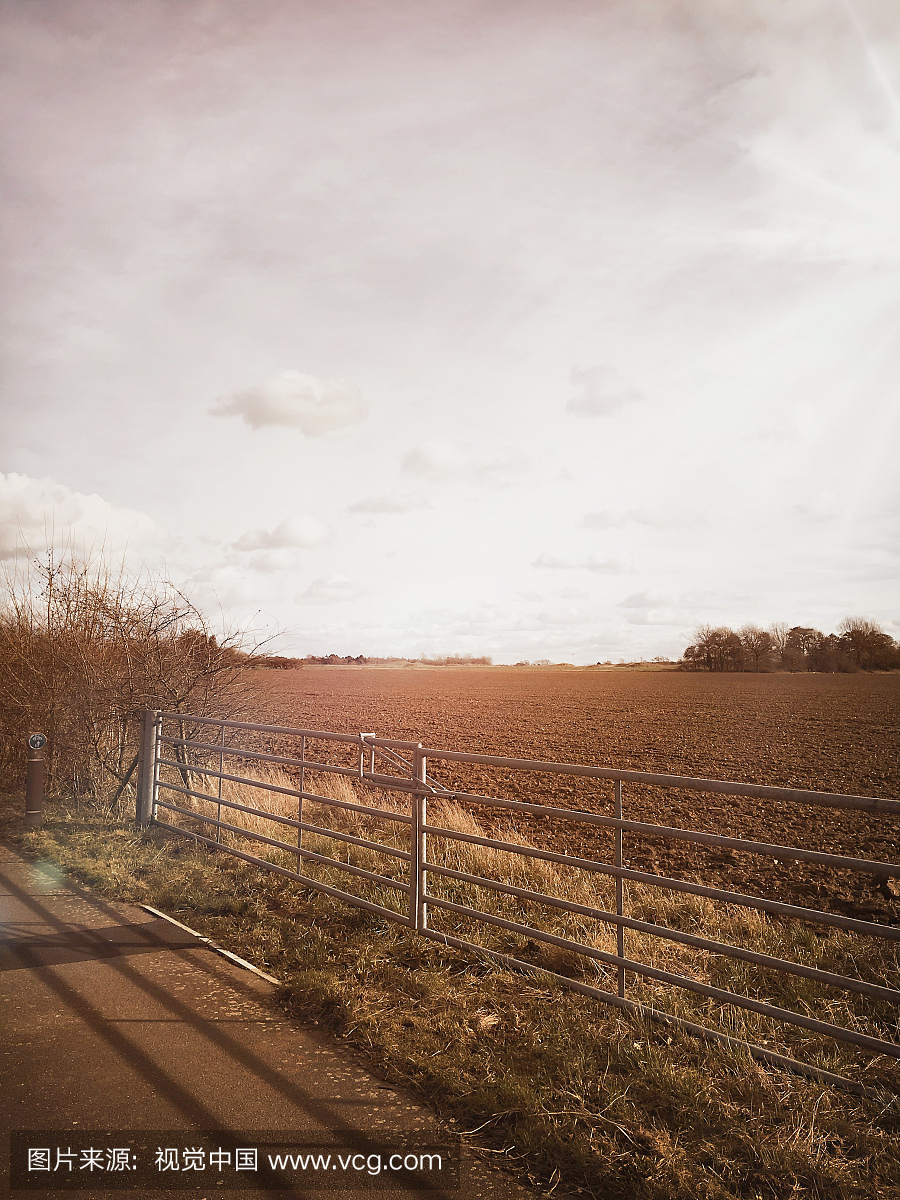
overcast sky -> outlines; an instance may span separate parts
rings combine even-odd
[[[289,654],[489,653],[497,661],[547,658],[578,663],[680,654],[695,624],[787,621],[831,630],[843,615],[869,615],[900,636],[900,403],[900,5],[884,0],[0,0],[4,159],[0,427],[0,557],[71,529],[163,570],[213,615],[283,630],[277,647]]]

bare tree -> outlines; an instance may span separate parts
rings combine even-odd
[[[786,665],[787,661],[786,657],[788,648],[788,644],[790,631],[786,622],[774,622],[769,628],[772,648],[778,656],[778,660],[782,665]]]
[[[794,626],[790,629],[786,640],[786,644],[782,654],[782,662],[792,671],[810,669],[815,652],[822,647],[825,635],[818,630],[811,627]]]
[[[859,669],[890,669],[898,664],[897,647],[892,638],[886,634],[878,623],[864,617],[849,617],[842,620],[838,627],[841,648],[846,652]]]
[[[773,647],[773,639],[771,633],[753,624],[746,624],[738,632],[742,649],[746,658],[752,659],[754,671],[759,672],[768,666],[770,653]]]
[[[900,646],[874,621],[860,616],[841,621],[837,634],[826,635],[813,627],[789,627],[783,622],[774,623],[767,632],[752,624],[745,624],[737,634],[727,627],[698,626],[694,633],[694,642],[686,648],[679,665],[682,669],[718,671],[742,669],[744,662],[752,662],[754,671],[762,671],[771,661],[772,652],[777,652],[780,664],[792,670],[801,669],[834,672],[865,670],[900,670]]]
[[[686,665],[694,666],[701,665],[705,669],[711,671],[723,671],[740,669],[743,659],[743,649],[738,635],[728,627],[712,627],[708,625],[699,625],[695,631],[693,644],[685,653]]]

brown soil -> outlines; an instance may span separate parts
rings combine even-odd
[[[900,675],[771,675],[510,668],[406,669],[311,667],[292,671],[259,670],[254,675],[260,721],[339,732],[372,732],[441,748],[891,798],[900,798]],[[626,784],[624,813],[628,818],[897,863],[900,817]],[[885,880],[803,863],[774,863],[769,858],[626,833],[625,860],[630,867],[894,924],[900,923],[900,904]],[[612,784],[541,774],[512,773],[433,761],[428,770],[443,783],[475,793],[610,813]],[[541,818],[545,845],[610,862],[611,832],[586,825]],[[519,817],[518,823],[536,837],[535,821]]]

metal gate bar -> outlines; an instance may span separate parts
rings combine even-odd
[[[499,849],[588,871],[647,884],[663,890],[679,891],[725,901],[737,906],[752,908],[813,923],[826,924],[871,936],[900,941],[900,926],[889,926],[762,898],[728,891],[690,882],[614,866],[596,861],[494,839],[436,827],[428,826],[428,832],[471,843]]]
[[[753,1044],[640,1003],[597,988],[495,950],[474,945],[456,937],[425,929],[424,935],[443,944],[467,951],[474,951],[510,969],[541,977],[546,976],[565,988],[623,1009],[641,1018],[686,1031],[703,1040],[748,1053],[755,1059],[773,1064],[789,1071],[860,1094],[877,1093],[874,1089],[821,1068],[780,1054],[765,1047]]]
[[[709,792],[889,815],[900,814],[900,801],[653,773],[433,749],[405,740],[265,725],[177,713],[146,713],[143,718],[137,818],[297,881],[324,894],[400,922],[427,937],[531,973],[549,975],[568,988],[722,1044],[745,1049],[758,1059],[859,1090],[859,1085],[816,1067],[651,1008],[625,995],[626,973],[696,993],[877,1054],[900,1058],[899,1045],[643,963],[624,954],[626,929],[897,1005],[899,990],[630,917],[625,910],[624,882],[631,881],[656,889],[692,894],[759,911],[893,941],[900,940],[900,926],[853,918],[624,867],[623,836],[629,833],[864,873],[885,882],[900,875],[898,864],[627,819],[622,815],[624,782],[695,792]],[[429,838],[468,843],[614,878],[615,913],[428,861]],[[428,823],[428,798],[606,827],[614,831],[614,862],[577,857]],[[518,801],[447,788],[428,774],[428,759],[555,775],[569,775],[614,783],[614,815]],[[616,970],[618,993],[608,992],[428,926],[429,907],[559,947]],[[616,954],[428,892],[428,874],[599,921],[615,930]],[[407,896],[405,914],[221,842],[223,831],[264,845]],[[302,820],[304,799],[409,827],[408,851]],[[303,788],[306,769],[353,779],[380,791],[409,793],[409,811],[404,813],[319,795]],[[408,883],[315,852],[300,843],[304,831],[408,863]],[[222,795],[223,781],[297,798],[297,818],[239,803]],[[227,729],[300,739],[300,758],[230,745],[225,739]],[[300,772],[299,789],[223,770],[225,758],[283,766]],[[297,830],[297,846],[221,819],[223,807]],[[307,742],[333,743],[356,751],[353,767],[309,759]],[[178,773],[189,783],[190,772],[218,782],[215,796],[159,777],[163,766]],[[157,818],[160,809],[216,829],[216,840]],[[215,805],[216,817],[160,799],[160,789]],[[186,724],[217,729],[215,743],[184,736]],[[195,761],[198,754],[218,759],[218,770]],[[163,733],[164,722],[175,722],[180,738]],[[376,771],[376,755],[396,773]],[[162,757],[163,745],[175,748],[176,759]]]
[[[314,852],[307,849],[303,849],[248,829],[216,821],[216,819],[159,801],[159,806],[176,813],[216,826],[245,838],[249,838],[294,855],[304,860],[311,860],[331,867],[335,867],[349,874],[366,879],[380,886],[386,886],[402,892],[409,892],[409,886],[392,879]]]
[[[277,864],[229,846],[224,852],[267,871],[291,878],[314,890],[372,912],[380,916],[386,917],[405,925],[409,924],[407,917],[403,914],[328,885]],[[198,833],[190,832],[165,822],[155,821],[155,825],[167,832],[179,835],[189,840],[204,844],[214,849],[222,849],[221,844],[212,839]]]
[[[456,879],[470,884],[593,918],[621,928],[626,928],[724,956],[751,962],[762,967],[807,978],[848,991],[852,991],[895,1004],[900,1004],[900,991],[854,979],[830,972],[684,932],[667,927],[568,901],[435,864],[428,864],[428,873]],[[617,957],[625,959],[620,950]]]
[[[873,1053],[882,1053],[900,1059],[900,1046],[889,1042],[811,1018],[671,972],[666,971],[615,955],[584,944],[437,897],[428,895],[428,905],[455,912],[515,933],[566,949],[616,967],[623,967],[637,974],[695,992],[728,1004],[732,1004],[766,1016],[770,1016],[784,1023],[801,1027],[869,1050]]]

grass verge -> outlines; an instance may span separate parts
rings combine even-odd
[[[282,979],[282,1003],[297,1017],[326,1028],[362,1050],[385,1078],[411,1086],[443,1116],[454,1120],[540,1185],[610,1200],[796,1200],[801,1197],[855,1200],[900,1195],[900,1101],[886,1092],[880,1099],[858,1097],[800,1077],[765,1069],[745,1054],[703,1045],[688,1035],[662,1030],[566,990],[546,976],[523,976],[416,936],[395,923],[306,889],[297,883],[158,831],[138,832],[119,816],[49,802],[44,828],[24,835],[7,825],[27,853],[59,865],[106,896],[156,905]],[[783,952],[785,937],[794,938],[793,953],[834,967],[846,949],[839,935],[817,940],[752,915],[700,912],[696,900],[631,896],[632,910],[655,903],[653,916],[676,927],[717,918],[723,940],[760,939],[768,953]],[[605,884],[575,885],[546,875],[546,864],[530,861],[518,886],[569,888],[570,898],[597,904]],[[459,869],[508,879],[508,860],[447,840]],[[751,1014],[732,1013],[730,1031],[798,1053]],[[855,997],[832,1019],[885,1033],[892,1017],[883,1011],[868,1015]],[[689,996],[669,1002],[669,1010],[696,1019],[717,1019],[705,1000]],[[333,827],[371,837],[374,829],[358,814],[332,809]],[[867,974],[896,987],[894,965],[875,950]],[[725,971],[720,959],[692,957],[692,969],[709,979]],[[491,944],[521,956],[530,952],[514,935],[500,930]],[[787,980],[794,1007],[809,1003],[806,980]],[[806,1054],[839,1071],[846,1063],[811,1043]],[[344,843],[344,859],[366,867],[371,850]],[[494,895],[498,912],[511,913],[518,901],[481,890],[481,902]],[[770,980],[754,975],[743,983],[772,996]],[[470,814],[445,810],[441,819],[465,827]],[[445,879],[448,894],[472,896],[470,886]],[[367,892],[387,904],[390,888]],[[567,964],[554,959],[546,967],[566,973]],[[310,868],[331,882],[331,867]],[[729,964],[731,985],[743,964]],[[658,991],[641,996],[658,1004]]]

